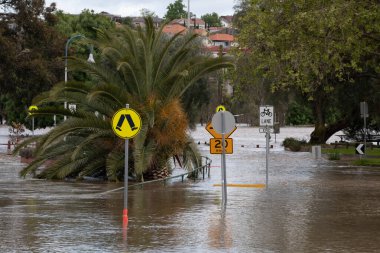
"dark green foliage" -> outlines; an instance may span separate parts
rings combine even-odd
[[[340,154],[341,153],[335,152],[333,153],[329,153],[328,155],[328,159],[331,160],[339,160],[341,159]]]
[[[286,122],[287,124],[296,125],[301,125],[312,124],[313,122],[313,117],[311,109],[309,107],[301,105],[296,102],[291,102],[288,109]]]
[[[62,52],[63,39],[52,27],[54,20],[50,16],[54,6],[49,7],[49,10],[44,10],[43,1],[11,1],[10,6],[14,11],[0,20],[0,90],[1,92],[0,105],[2,116],[6,118],[9,124],[13,121],[25,123],[26,121],[27,108],[31,105],[32,98],[40,92],[47,90],[63,76],[63,65],[61,60]],[[41,19],[41,15],[47,16],[49,21]]]
[[[185,112],[187,113],[190,128],[195,128],[195,124],[199,122],[201,114],[201,108],[208,105],[211,97],[211,93],[206,77],[199,80],[184,93],[182,100]]]
[[[169,21],[176,19],[183,18],[187,17],[187,12],[184,10],[185,6],[183,3],[183,0],[175,0],[175,2],[174,3],[170,3],[167,7],[167,12],[163,18]]]
[[[291,138],[285,138],[282,144],[285,148],[295,152],[301,151],[302,146],[306,145],[308,143],[304,140],[300,140],[295,138],[289,137]]]
[[[208,13],[204,15],[201,16],[201,18],[207,25],[207,27],[220,27],[221,25],[221,23],[219,15],[217,13],[213,12],[212,14]]]
[[[96,29],[113,29],[115,26],[114,22],[107,17],[96,13],[92,10],[85,9],[78,15],[66,14],[59,10],[56,14],[58,20],[55,26],[57,30],[67,37],[68,37],[74,34],[81,34],[86,36],[87,38],[94,39],[97,37],[97,33]],[[129,19],[125,19],[126,21]]]
[[[358,100],[366,100],[378,105],[379,87],[379,70],[380,6],[378,1],[371,0],[349,1],[342,0],[316,1],[305,1],[299,0],[289,1],[243,0],[237,8],[239,12],[235,19],[236,23],[240,29],[238,41],[241,47],[250,49],[241,53],[250,58],[248,62],[251,69],[251,76],[265,78],[270,82],[272,91],[277,90],[285,92],[295,90],[309,101],[312,112],[315,129],[310,138],[310,143],[325,143],[334,133],[347,127],[350,123],[358,104]],[[378,109],[374,114],[379,115]]]

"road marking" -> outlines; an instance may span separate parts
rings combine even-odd
[[[265,188],[265,184],[227,184],[227,187],[233,187],[248,188]],[[215,184],[212,186],[221,186],[221,184]]]

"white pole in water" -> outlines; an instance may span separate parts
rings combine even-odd
[[[227,202],[227,189],[226,170],[226,165],[225,146],[225,124],[224,111],[222,111],[221,117],[222,125],[222,155],[221,159],[222,163],[221,165],[222,169],[222,205],[225,206]]]
[[[269,156],[269,142],[270,134],[270,130],[268,126],[266,126],[266,188],[268,188],[268,165],[269,167],[268,163],[269,159],[268,160]]]

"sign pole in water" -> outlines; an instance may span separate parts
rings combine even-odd
[[[266,188],[268,188],[269,160],[269,147],[270,135],[271,127],[273,127],[274,123],[274,111],[273,106],[267,105],[263,106],[260,106],[259,112],[260,120],[260,126],[265,128],[260,128],[259,130],[262,134],[264,131],[266,138]]]
[[[221,113],[222,135],[222,153],[221,157],[222,161],[222,182],[223,186],[222,191],[222,204],[223,206],[226,205],[227,201],[227,189],[226,170],[226,157],[225,139],[225,124],[224,111],[220,111],[223,113]]]
[[[126,227],[128,223],[128,175],[129,163],[128,165],[129,157],[129,138],[125,139],[125,161],[124,180],[124,200],[123,219],[123,226]],[[129,109],[129,104],[126,104],[126,109]],[[121,118],[122,117],[120,117],[119,122]]]
[[[226,140],[225,135],[235,130],[236,126],[235,119],[233,115],[230,112],[221,110],[214,115],[212,119],[212,125],[214,130],[222,135],[222,146],[221,163],[222,191],[222,205],[225,206],[227,202],[227,190],[226,169],[226,161],[225,157],[226,151]]]
[[[270,127],[266,126],[266,188],[268,188],[268,181],[269,165],[269,140],[270,136],[269,132],[270,134],[269,128]]]
[[[123,228],[126,228],[128,224],[128,174],[129,166],[128,162],[129,152],[129,139],[134,137],[138,134],[141,129],[141,118],[139,114],[134,110],[129,108],[129,104],[126,104],[126,108],[121,109],[116,112],[113,116],[112,121],[112,128],[115,134],[119,137],[125,139],[125,158],[124,181],[124,198],[123,221]]]
[[[361,117],[363,117],[364,123],[364,151],[366,148],[366,144],[367,132],[366,119],[369,115],[368,114],[368,106],[367,102],[360,102],[360,107]],[[364,154],[365,156],[365,153]]]

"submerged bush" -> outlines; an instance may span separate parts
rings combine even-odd
[[[332,153],[329,153],[328,155],[328,159],[331,160],[340,160],[340,153],[336,152]]]
[[[295,138],[289,137],[291,138],[285,138],[282,144],[285,148],[286,149],[296,152],[301,151],[302,146],[306,145],[307,144],[306,140],[300,140]]]

